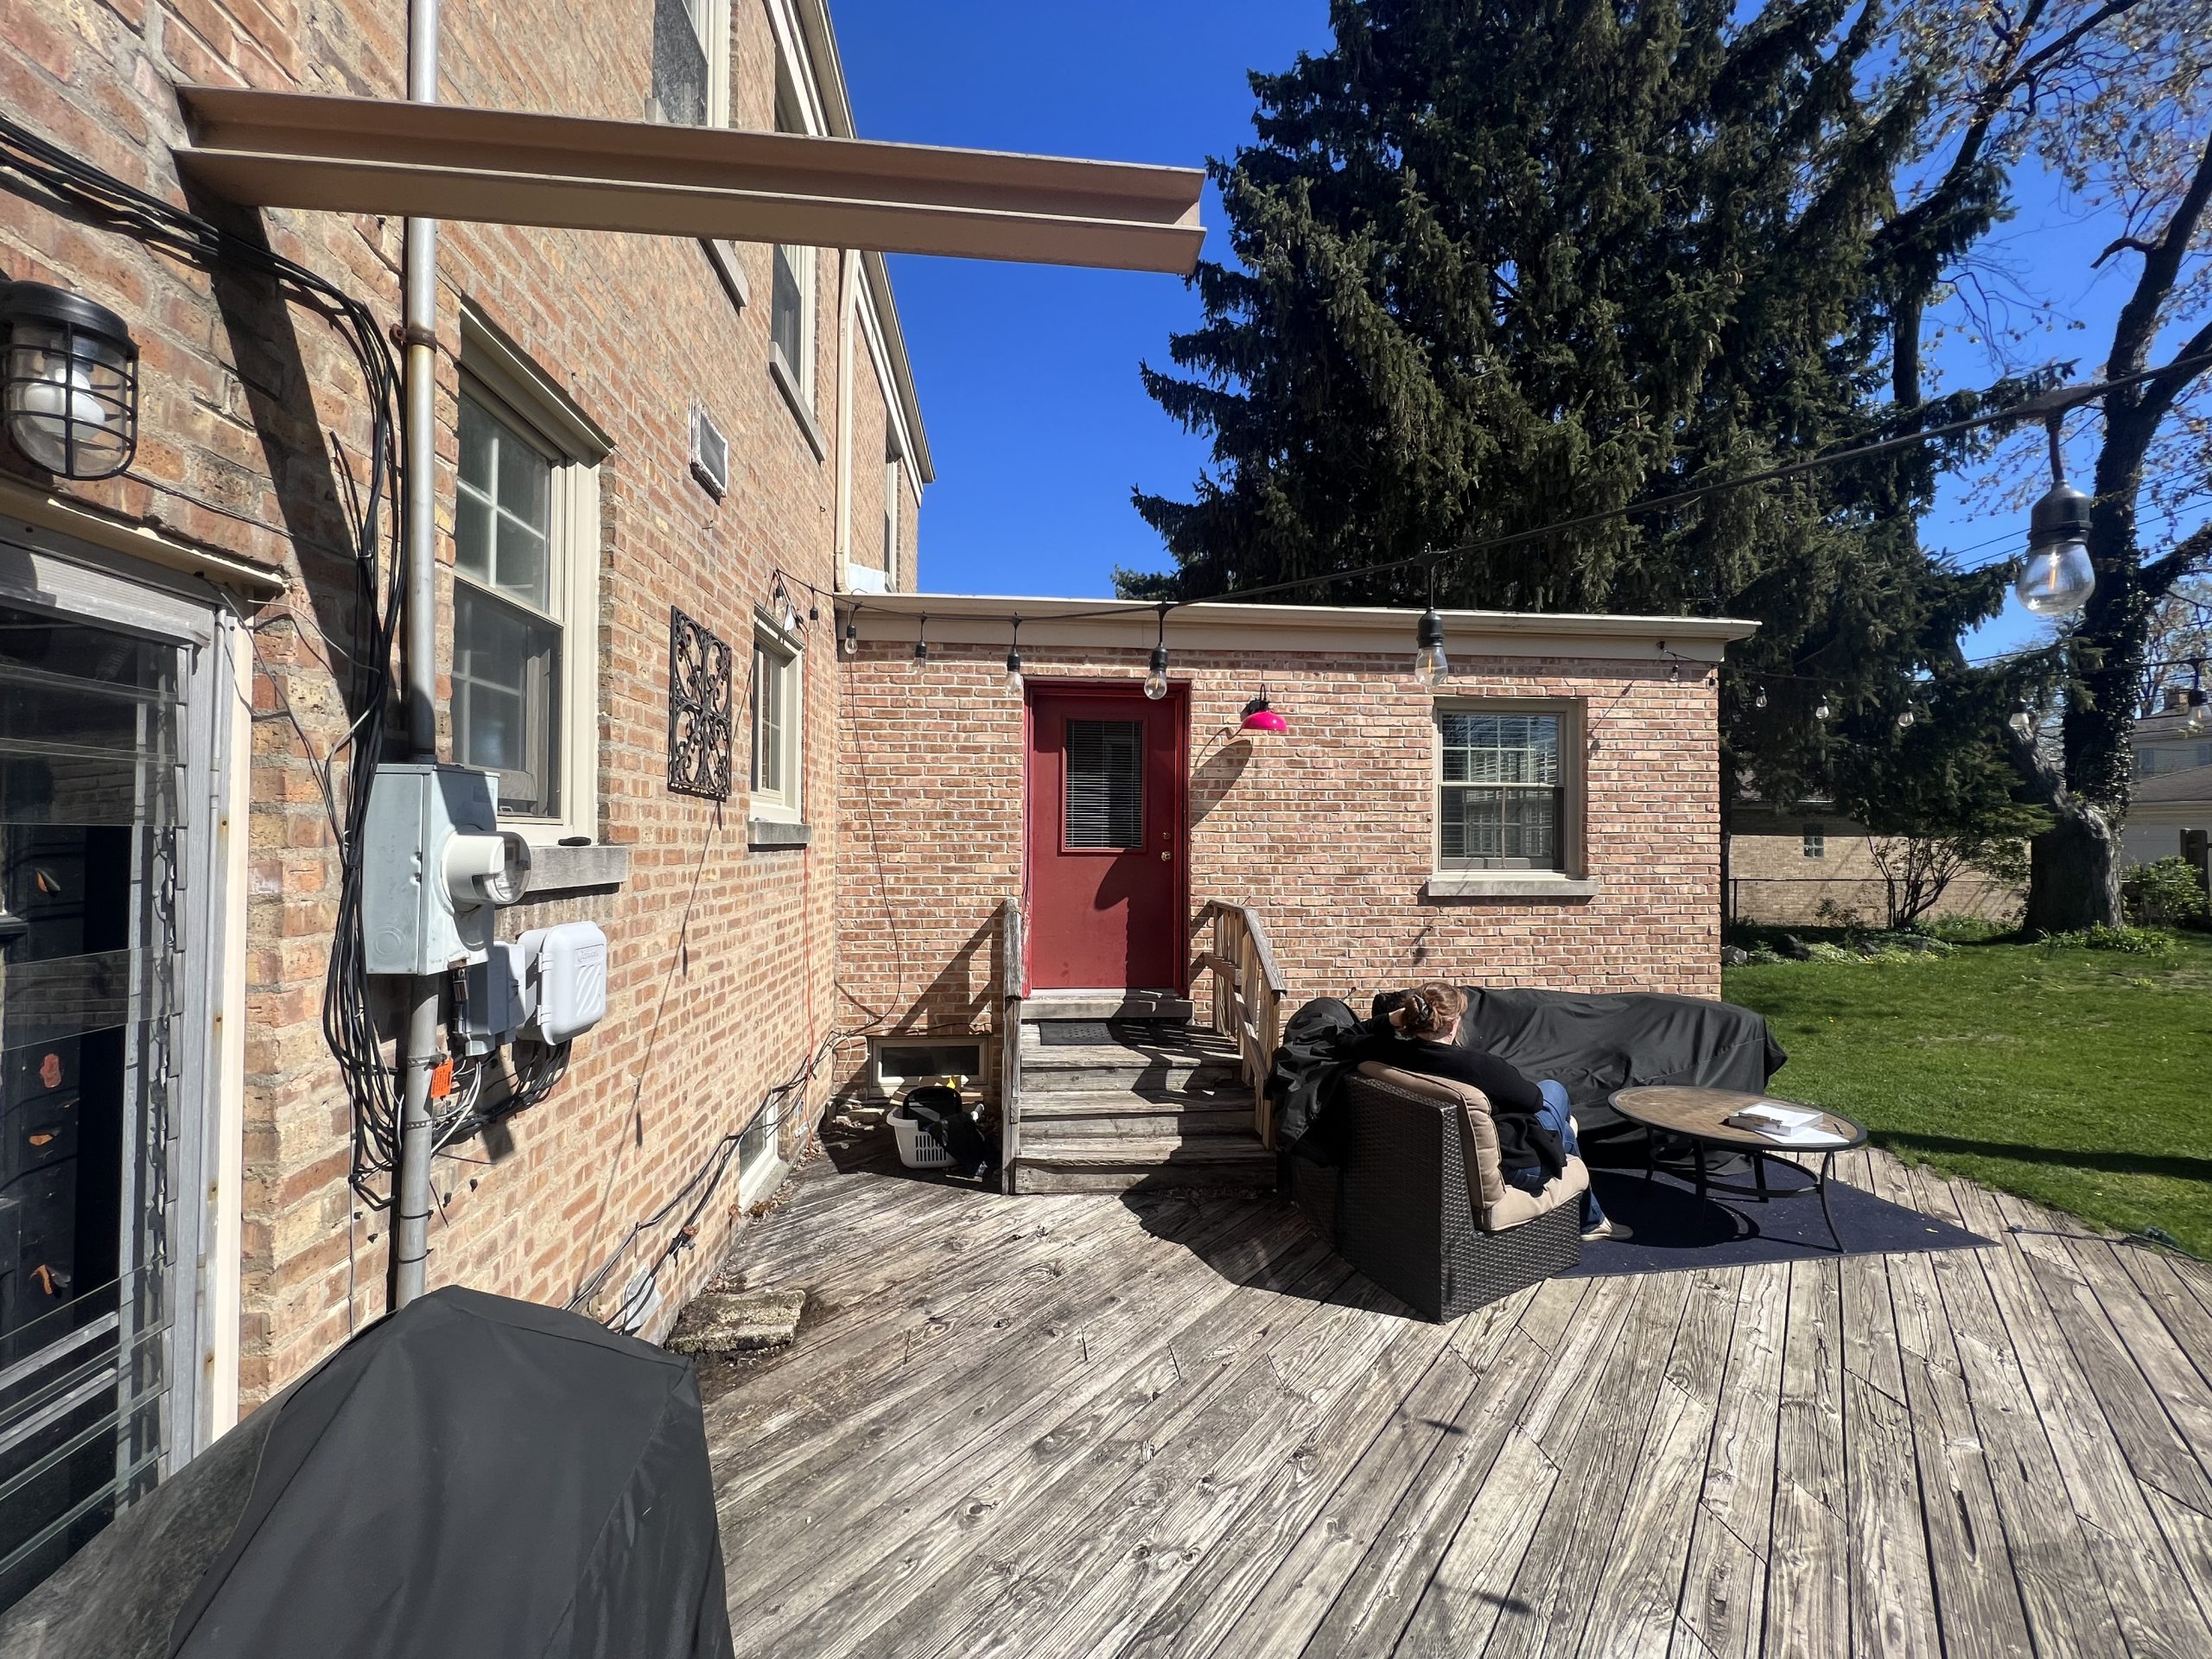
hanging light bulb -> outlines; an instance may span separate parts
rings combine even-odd
[[[2018,704],[2006,722],[2010,730],[2023,741],[2030,739],[2034,733],[2034,720],[2025,702]]]
[[[1766,691],[1762,686],[1758,691],[1754,699],[1754,709],[1763,710],[1769,707],[1769,698]]]
[[[1428,598],[1427,607],[1417,624],[1414,677],[1423,688],[1433,690],[1447,679],[1450,671],[1445,647],[1443,620],[1435,607],[1434,564],[1427,566]]]
[[[2053,484],[2031,510],[2028,556],[2015,584],[2015,592],[2027,610],[2039,616],[2065,615],[2080,611],[2094,590],[2095,575],[2086,549],[2092,499],[2065,482],[2060,439],[2061,414],[2052,414],[2048,423]]]
[[[2202,684],[2203,664],[2202,659],[2192,663],[2193,683],[2183,697],[2186,712],[2183,722],[2184,730],[2192,735],[2202,733],[2212,721],[2212,715],[2208,715],[2207,694]]]
[[[913,648],[913,661],[918,668],[927,664],[929,653],[925,633],[927,618],[925,614],[918,618],[917,637]]]
[[[1678,683],[1681,679],[1681,665],[1679,661],[1670,662],[1669,677],[1669,682]]]
[[[1020,619],[1017,616],[1012,619],[1013,636],[1006,658],[1005,686],[1010,695],[1019,697],[1024,694],[1025,683],[1018,641],[1018,633]]]
[[[1147,674],[1143,684],[1144,694],[1149,700],[1159,701],[1166,698],[1169,688],[1167,677],[1169,658],[1164,638],[1165,619],[1169,607],[1162,603],[1159,611],[1159,634],[1150,656]]]
[[[855,619],[849,616],[842,638],[843,653],[849,657],[856,655],[859,642]]]
[[[1831,718],[1832,710],[1827,696],[1823,694],[1814,712],[1815,719],[1824,722]]]
[[[1916,717],[1913,709],[1907,708],[1900,712],[1896,720],[1897,728],[1901,731],[1910,728],[1915,722]]]

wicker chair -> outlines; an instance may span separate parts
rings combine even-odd
[[[1487,1097],[1467,1085],[1367,1063],[1344,1081],[1344,1096],[1334,1109],[1348,1117],[1339,1162],[1331,1166],[1293,1157],[1293,1198],[1314,1226],[1351,1266],[1431,1319],[1451,1319],[1580,1262],[1580,1198],[1589,1176],[1577,1158],[1538,1195],[1504,1185]]]

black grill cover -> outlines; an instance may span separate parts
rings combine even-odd
[[[569,1313],[459,1288],[442,1288],[362,1334],[282,1399],[238,1527],[175,1619],[171,1651],[181,1659],[308,1655],[339,1659],[400,1655],[478,1659],[622,1656],[626,1659],[707,1659],[733,1652],[700,1396],[690,1362]]]
[[[1655,993],[1598,995],[1466,987],[1468,1003],[1458,1035],[1458,1042],[1505,1058],[1531,1079],[1554,1078],[1567,1089],[1586,1142],[1630,1127],[1606,1103],[1614,1090],[1637,1084],[1683,1084],[1760,1092],[1788,1058],[1760,1014],[1719,1001]]]

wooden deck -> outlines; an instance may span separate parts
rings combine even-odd
[[[707,1380],[733,1623],[740,1654],[895,1656],[1674,1655],[2212,1656],[2212,1271],[2101,1238],[2034,1207],[1863,1152],[1845,1160],[1847,1179],[2002,1241],[1992,1249],[1548,1283],[1446,1326],[1420,1322],[1326,1253],[1286,1207],[1205,1194],[1000,1198],[816,1160],[788,1205],[742,1233],[731,1264],[755,1286],[804,1286],[815,1300],[792,1350]]]

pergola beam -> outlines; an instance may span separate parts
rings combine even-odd
[[[333,96],[197,86],[180,89],[195,141],[175,152],[181,174],[219,195],[251,206],[813,245],[1188,274],[1205,234],[1198,216],[1203,172],[1195,169]]]

